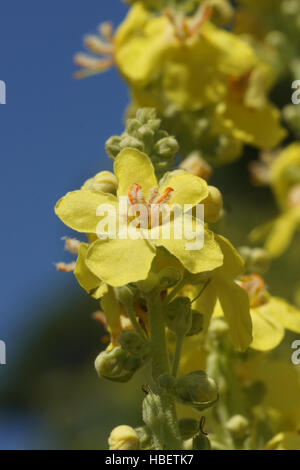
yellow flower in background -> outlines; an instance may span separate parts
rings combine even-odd
[[[226,238],[216,235],[216,239],[220,246],[224,257],[224,261],[222,266],[214,270],[209,277],[209,282],[205,281],[195,286],[191,286],[185,289],[184,293],[192,299],[197,295],[197,292],[202,292],[199,298],[193,303],[193,307],[204,315],[204,323],[203,332],[206,333],[213,313],[221,309],[229,326],[231,339],[236,349],[242,351],[246,350],[252,340],[252,323],[250,313],[249,298],[245,290],[236,283],[235,279],[243,273],[244,269],[244,262],[238,253]],[[205,291],[201,291],[205,285]]]
[[[280,209],[281,213],[276,219],[254,229],[249,236],[251,240],[256,241],[266,237],[265,248],[271,256],[275,257],[279,256],[287,249],[293,238],[300,224],[300,143],[297,142],[290,145],[281,152],[272,160],[268,169],[270,184]]]
[[[241,77],[253,68],[257,60],[252,48],[234,35],[215,26],[207,20],[211,14],[211,10],[207,5],[203,6],[195,17],[178,20],[170,14],[155,16],[150,13],[140,4],[136,4],[130,11],[128,16],[118,30],[115,37],[115,53],[116,63],[121,73],[133,89],[142,89],[136,92],[137,96],[143,90],[153,100],[149,86],[154,83],[154,97],[156,88],[160,88],[162,95],[162,106],[165,99],[182,109],[198,109],[210,103],[216,103],[227,94],[227,77]]]
[[[160,201],[170,205],[177,204],[182,207],[187,203],[191,207],[207,199],[210,193],[205,180],[185,172],[170,174],[165,183],[160,186],[156,178],[151,160],[146,154],[134,149],[123,149],[114,162],[115,175],[118,181],[118,196],[99,191],[84,189],[69,193],[56,204],[56,213],[66,225],[77,231],[96,236],[99,222],[103,219],[103,215],[97,216],[97,208],[103,204],[112,206],[117,214],[119,209],[118,197],[123,196],[129,199],[129,206],[134,207],[138,202],[151,201],[160,204]],[[174,221],[170,221],[170,239],[161,237],[161,232],[158,239],[148,241],[143,235],[143,230],[147,231],[149,227],[141,227],[140,236],[136,239],[105,238],[94,241],[87,250],[85,263],[94,276],[88,280],[92,289],[99,287],[94,285],[97,278],[112,286],[121,286],[131,282],[135,282],[146,279],[156,253],[156,247],[163,246],[178,259],[188,271],[195,273],[210,271],[221,265],[223,261],[223,256],[218,244],[214,239],[213,233],[205,228],[205,240],[204,247],[200,250],[186,250],[186,240],[184,236],[180,239],[173,239]],[[194,228],[201,222],[189,215]]]
[[[290,431],[294,432],[300,430],[300,379],[299,368],[294,366],[291,362],[287,362],[285,358],[282,360],[277,360],[265,355],[259,355],[246,363],[237,365],[237,374],[241,383],[245,385],[257,382],[263,383],[265,387],[265,392],[261,401],[256,410],[252,410],[259,415],[262,414],[268,416],[272,432],[276,434],[280,432]]]
[[[296,333],[300,333],[300,310],[291,305],[283,299],[271,296],[267,291],[262,276],[256,275],[243,276],[241,280],[237,281],[241,287],[245,289],[249,296],[250,303],[250,307],[253,329],[253,338],[250,348],[260,351],[267,351],[273,349],[278,346],[284,337],[285,329],[292,331]]]

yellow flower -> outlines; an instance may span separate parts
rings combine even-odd
[[[213,314],[217,315],[224,314],[225,318],[228,323],[232,341],[236,349],[242,351],[246,350],[252,340],[252,324],[249,308],[249,299],[246,291],[235,282],[236,278],[244,272],[244,262],[240,256],[227,239],[218,235],[215,236],[219,244],[223,253],[224,259],[223,265],[212,272],[210,278],[209,282],[197,301],[193,304],[196,309],[204,315],[204,334],[207,330]],[[200,292],[203,288],[203,283],[196,286],[198,287],[193,286],[186,290],[186,294],[191,298],[195,296],[196,291]]]
[[[253,328],[252,333],[253,338],[250,347],[259,351],[267,351],[273,349],[278,346],[284,337],[285,329],[298,333],[300,333],[300,311],[281,298],[271,296],[266,290],[263,279],[258,275],[254,274],[243,276],[236,282],[248,293],[250,304],[250,310]],[[219,316],[223,314],[222,306],[218,303],[214,311],[214,316]]]
[[[167,99],[183,109],[198,109],[206,104],[219,101],[221,97],[225,96],[227,88],[226,77],[239,77],[249,72],[257,60],[255,55],[250,46],[232,34],[215,26],[207,20],[211,14],[211,9],[206,6],[200,9],[197,15],[192,18],[173,18],[170,13],[159,16],[154,16],[145,10],[141,4],[136,4],[130,11],[128,16],[118,30],[115,37],[116,63],[122,74],[133,88],[144,88],[154,81],[159,80],[164,94]]]
[[[300,311],[281,298],[271,296],[266,290],[263,279],[258,275],[245,276],[240,282],[240,285],[247,291],[250,299],[251,313],[253,325],[253,340],[250,347],[257,350],[264,351],[272,349],[278,346],[284,336],[285,329],[298,333],[300,333]]]
[[[171,205],[178,205],[183,209],[185,204],[189,204],[191,208],[206,199],[209,194],[206,182],[200,178],[184,172],[172,174],[159,186],[152,163],[147,155],[137,150],[128,148],[121,151],[115,160],[114,165],[115,174],[118,180],[118,191],[117,196],[93,190],[80,190],[69,193],[56,204],[56,213],[66,225],[77,231],[89,234],[95,239],[98,229],[98,223],[104,220],[104,215],[97,216],[97,209],[103,205],[108,205],[114,209],[115,215],[119,213],[119,197],[129,198],[129,209],[134,209],[137,203],[141,202],[148,208],[154,203],[159,206],[162,202]],[[170,238],[162,237],[162,226],[158,225],[159,233],[158,238],[154,240],[148,237],[148,226],[138,227],[138,239],[126,238],[106,238],[96,239],[87,250],[85,263],[93,275],[112,286],[119,286],[146,279],[149,272],[158,247],[164,247],[180,261],[186,269],[192,273],[211,271],[222,265],[223,256],[218,244],[214,239],[213,233],[204,228],[204,247],[200,250],[192,250],[186,249],[187,241],[184,236],[180,239],[174,238],[174,220],[163,225],[170,230]],[[200,220],[187,215],[194,229],[203,228]]]
[[[274,220],[254,229],[249,236],[251,240],[256,241],[262,238],[266,238],[265,249],[274,257],[280,256],[288,247],[292,240],[294,235],[300,224],[300,143],[297,142],[288,146],[271,162],[269,171],[270,173],[270,180],[271,186],[278,204],[281,210],[281,214]]]

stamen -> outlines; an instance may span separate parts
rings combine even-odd
[[[62,237],[62,241],[63,239],[65,242],[65,250],[68,251],[73,254],[78,254],[80,246],[80,242],[79,240],[66,237]]]
[[[107,21],[100,24],[98,28],[100,34],[107,42],[111,43],[113,40],[113,26],[111,22]]]
[[[250,307],[254,308],[257,307],[265,302],[265,292],[266,294],[265,284],[263,278],[257,274],[253,274],[248,276],[242,276],[241,280],[236,282],[248,293],[250,303]]]
[[[170,9],[167,8],[163,10],[163,14],[168,18],[174,29],[174,33],[177,38],[181,40],[182,39],[184,38],[183,30],[182,25],[182,17],[180,22],[178,25],[178,20],[177,22],[175,16],[173,13]]]
[[[161,204],[163,202],[165,203],[169,201],[171,196],[171,193],[175,190],[172,188],[168,187],[164,192],[162,196],[161,196],[157,202],[157,204]]]
[[[204,24],[210,19],[213,13],[213,9],[208,4],[204,4],[199,7],[198,13],[195,16],[193,22],[189,27],[188,36],[193,36],[202,26]]]
[[[84,44],[87,49],[91,52],[95,54],[103,55],[104,54],[111,55],[113,52],[113,45],[109,43],[102,41],[98,36],[94,35],[87,35],[84,39]]]
[[[61,262],[55,264],[57,270],[63,272],[73,272],[75,268],[76,264],[76,262],[67,263]]]
[[[131,185],[128,192],[128,198],[131,204],[133,205],[137,204],[141,204],[145,203],[145,202],[141,186],[135,183]]]

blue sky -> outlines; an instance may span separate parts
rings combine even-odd
[[[105,140],[111,135],[122,131],[122,116],[128,100],[126,88],[115,70],[83,81],[76,81],[71,78],[75,68],[72,62],[73,53],[82,50],[82,35],[94,32],[101,21],[110,20],[117,26],[124,17],[128,8],[119,0],[48,0],[2,0],[0,16],[0,79],[7,83],[7,105],[0,105],[1,211],[1,268],[0,339],[8,341],[8,346],[23,327],[30,327],[35,320],[40,298],[49,298],[62,288],[71,288],[73,277],[55,272],[53,263],[69,257],[63,250],[62,236],[69,233],[54,215],[53,208],[57,199],[70,190],[76,189],[89,177],[98,171],[111,168],[111,162],[105,155],[104,148]]]

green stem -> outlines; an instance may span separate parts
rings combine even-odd
[[[126,309],[130,320],[135,331],[142,341],[145,342],[147,341],[144,333],[136,319],[135,313],[134,312],[132,308],[128,306],[126,306]]]
[[[186,282],[185,281],[184,276],[175,286],[173,289],[166,298],[165,301],[166,304],[171,302],[185,285]]]
[[[157,383],[158,377],[165,374],[169,374],[169,362],[165,330],[164,318],[162,312],[162,305],[160,296],[152,293],[147,299],[151,338],[152,360],[152,373],[154,381]],[[181,441],[178,426],[175,403],[171,395],[167,391],[162,389],[158,385],[158,394],[160,398],[161,406],[161,412],[163,416],[163,442],[161,442],[161,447],[166,450],[177,450],[181,449]],[[153,440],[157,443],[157,440],[162,440],[160,436],[155,435]],[[156,434],[154,429],[152,429],[153,434]]]
[[[172,374],[175,378],[176,376],[178,371],[180,359],[181,352],[184,338],[182,335],[177,335],[176,340],[176,344],[174,356],[172,371]]]

